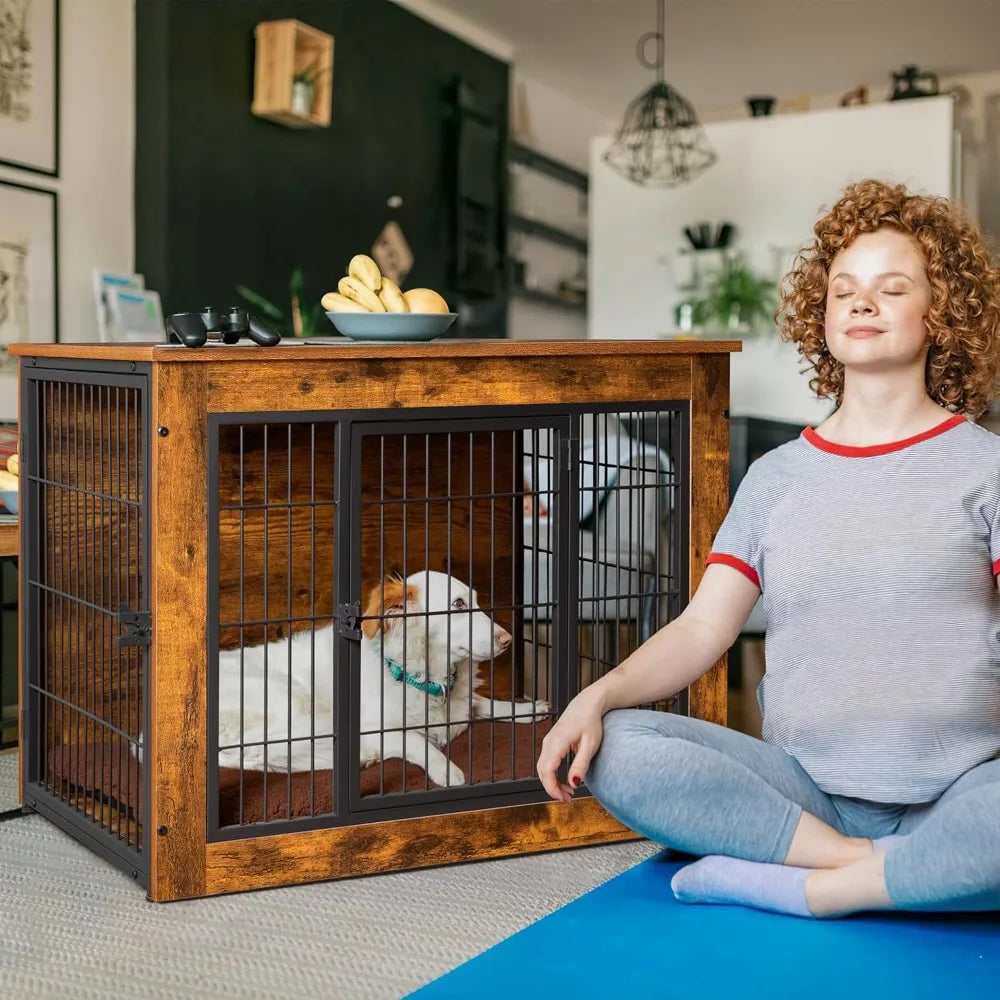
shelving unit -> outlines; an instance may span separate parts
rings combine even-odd
[[[546,174],[556,180],[577,188],[586,194],[589,190],[589,179],[587,175],[570,166],[520,144],[511,142],[509,149],[509,158],[512,163],[520,163],[538,172]]]
[[[253,101],[251,108],[252,114],[295,128],[329,126],[331,117],[334,37],[293,18],[259,23],[255,28],[256,48]],[[304,115],[292,107],[293,76],[314,65],[317,74],[310,113]]]
[[[536,219],[529,218],[512,213],[509,219],[509,228],[514,231],[536,236],[580,252],[586,255],[588,248],[588,243],[586,239]]]
[[[589,179],[586,174],[551,157],[518,143],[511,143],[508,148],[508,162],[510,166],[519,165],[579,191],[584,198],[589,193]],[[588,253],[588,239],[542,219],[519,212],[512,199],[512,209],[507,217],[508,232],[530,236],[570,250],[585,258]],[[510,295],[523,300],[584,313],[587,304],[559,294],[555,289],[533,288],[511,279],[509,286]]]

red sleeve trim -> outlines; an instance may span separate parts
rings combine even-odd
[[[1000,559],[993,561],[992,566],[992,572],[994,577],[1000,574]]]
[[[706,560],[706,564],[723,564],[735,569],[744,575],[755,585],[760,589],[760,582],[758,574],[749,564],[738,558],[727,554],[719,553],[711,553]],[[995,566],[1000,567],[1000,559]],[[1000,569],[996,569],[995,572],[1000,572]]]

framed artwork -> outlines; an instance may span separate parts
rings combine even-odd
[[[51,176],[58,176],[59,162],[59,0],[0,0],[0,163]]]
[[[58,227],[56,192],[0,179],[0,420],[17,418],[17,358],[8,354],[8,345],[19,342],[49,343],[58,341],[58,289],[57,285]]]

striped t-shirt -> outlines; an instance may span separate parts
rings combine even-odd
[[[748,469],[707,561],[732,565],[760,586],[767,618],[766,672],[757,693],[763,716],[763,738],[792,755],[825,792],[886,803],[913,803],[933,800],[968,769],[1000,753],[1000,601],[994,577],[1000,570],[1000,437],[956,415],[924,434],[889,444],[863,448],[835,445],[808,428],[800,438],[765,454]]]

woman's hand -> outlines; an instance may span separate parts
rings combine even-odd
[[[539,778],[548,794],[555,800],[568,802],[572,799],[575,788],[584,778],[594,755],[600,746],[603,736],[603,708],[598,698],[589,687],[576,696],[569,704],[557,722],[544,738],[536,769]],[[561,784],[558,779],[557,772],[563,758],[571,751],[574,755],[568,774],[569,784]]]

